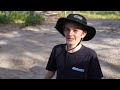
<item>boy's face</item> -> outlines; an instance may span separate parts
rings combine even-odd
[[[66,23],[64,27],[64,34],[66,39],[66,43],[72,45],[78,44],[82,37],[83,39],[87,33],[86,31],[82,30],[82,28],[76,24],[74,23]]]

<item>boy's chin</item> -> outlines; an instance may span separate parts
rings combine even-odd
[[[67,44],[72,45],[76,43],[73,42],[67,42]]]

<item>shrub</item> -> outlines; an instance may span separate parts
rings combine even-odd
[[[12,11],[9,17],[13,19],[15,21],[19,20],[24,21],[25,21],[25,20],[29,15],[29,13],[25,11],[26,12],[13,11]]]
[[[4,15],[0,15],[0,23],[3,24],[8,24],[13,22],[15,21],[11,18]]]
[[[35,15],[33,16],[28,16],[25,21],[25,25],[27,26],[31,25],[42,24],[44,21],[45,20],[43,16],[41,15]]]

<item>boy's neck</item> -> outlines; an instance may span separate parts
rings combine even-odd
[[[66,49],[69,53],[73,53],[79,50],[82,46],[80,43],[76,48],[75,45],[66,45]],[[75,48],[74,49],[74,47],[75,47]]]

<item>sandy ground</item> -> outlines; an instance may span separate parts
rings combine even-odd
[[[44,76],[46,72],[45,68],[51,51],[54,45],[65,43],[64,37],[57,32],[54,28],[55,23],[50,23],[48,24],[40,25],[29,27],[23,28],[19,28],[19,25],[1,25],[0,28],[0,78],[3,79],[42,79]],[[97,31],[96,36],[91,41],[83,42],[82,43],[87,46],[94,49],[97,53],[99,58],[100,63],[104,76],[105,79],[120,79],[120,28],[120,20],[89,20],[88,23],[89,24],[96,27]]]

